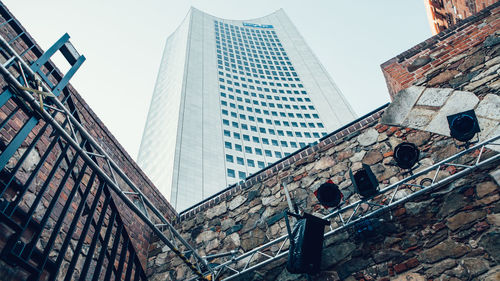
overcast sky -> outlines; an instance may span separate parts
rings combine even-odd
[[[140,1],[124,0],[2,0],[39,44],[45,50],[67,31],[71,37],[71,41],[78,51],[88,59],[70,81],[133,158],[136,158],[165,40],[179,25],[191,6],[221,18],[242,20],[261,17],[283,8],[324,66],[359,116],[364,114],[389,101],[388,91],[379,65],[431,36],[423,0],[308,0],[255,0],[251,1],[229,0],[144,0]],[[56,64],[62,69],[67,69],[62,60],[57,60]]]

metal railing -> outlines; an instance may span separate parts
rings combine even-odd
[[[330,230],[325,234],[325,238],[353,226],[362,221],[389,211],[425,193],[430,192],[451,182],[467,175],[480,168],[500,160],[500,154],[490,151],[491,156],[482,159],[487,146],[500,145],[500,134],[457,153],[450,157],[417,172],[396,183],[383,188],[373,197],[359,200],[337,209],[322,218],[331,221]],[[288,256],[288,235],[284,235],[251,250],[235,255],[225,262],[214,267],[216,277],[224,281],[233,280],[275,261]],[[429,175],[434,172],[431,178],[427,178],[427,185],[415,183],[416,179]],[[404,187],[407,193],[396,200],[396,193]],[[449,166],[456,167],[456,172],[452,174],[444,171]],[[453,162],[467,157],[471,159],[464,159],[470,164],[456,163]],[[366,208],[360,208],[364,203]]]

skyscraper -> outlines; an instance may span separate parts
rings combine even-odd
[[[282,9],[264,17],[250,20],[231,20],[221,19],[191,8],[183,22],[167,40],[143,135],[138,158],[138,162],[157,186],[177,210],[183,210],[233,183],[237,182],[354,119],[355,114],[330,77]]]

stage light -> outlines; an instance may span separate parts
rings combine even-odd
[[[325,226],[330,224],[328,221],[306,213],[302,216],[289,213],[288,214],[299,218],[292,231],[290,231],[290,227],[287,216],[285,216],[290,243],[287,265],[285,266],[290,273],[298,274],[300,273],[315,274],[320,272],[324,232]]]
[[[402,168],[403,169],[410,169],[419,161],[419,157],[420,153],[418,148],[415,144],[406,142],[403,142],[396,146],[394,150],[394,159],[396,162],[398,167]]]
[[[349,171],[351,180],[355,190],[361,197],[370,197],[377,193],[378,189],[378,182],[375,176],[368,165],[362,163],[362,169],[358,170],[354,175],[352,169]]]
[[[354,229],[355,233],[355,237],[360,240],[367,240],[371,239],[375,237],[379,234],[380,223],[379,220],[375,219],[365,219],[355,225]]]
[[[447,116],[447,118],[450,130],[450,135],[457,140],[464,142],[469,142],[473,138],[476,133],[480,132],[479,124],[475,114],[474,110],[467,111]]]
[[[314,193],[321,205],[326,208],[337,207],[340,203],[343,197],[343,195],[340,190],[338,186],[334,184],[332,180],[328,180],[328,181],[322,184]]]

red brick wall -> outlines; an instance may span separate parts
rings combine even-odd
[[[450,71],[446,75],[450,76],[448,80],[461,73],[466,74],[468,69],[464,71],[457,70],[455,65],[450,62],[451,59],[455,59],[462,54],[466,54],[475,48],[482,47],[489,48],[482,43],[489,37],[491,41],[498,40],[498,35],[494,35],[500,28],[500,3],[497,3],[484,10],[437,35],[434,36],[392,59],[382,64],[381,66],[392,100],[397,92],[410,86],[417,84],[420,80],[424,80],[449,62],[448,67]],[[434,86],[432,82],[429,86]]]
[[[428,9],[430,24],[434,35],[456,24],[466,18],[499,1],[497,0],[426,0],[425,3]]]
[[[85,128],[130,179],[162,213],[168,219],[174,221],[177,217],[177,213],[161,194],[120,144],[72,86],[68,85],[66,93],[61,94],[60,99],[63,99],[69,92],[72,101],[77,110],[77,114]],[[125,225],[144,268],[145,268],[151,233],[150,229],[116,196],[114,196],[115,203],[120,211],[120,215]],[[34,47],[26,53],[23,57],[28,64],[32,63],[44,52],[14,17],[12,23],[1,25],[0,30],[0,35],[8,41],[13,39],[12,47],[19,53],[24,53],[34,42]],[[15,115],[0,135],[0,140],[4,145],[8,144],[27,117],[20,113]],[[4,120],[16,104],[11,99],[0,111],[0,120]],[[49,143],[50,129],[42,138],[36,149],[41,155],[45,146]],[[32,132],[23,146],[32,139],[37,131],[45,123],[41,121]],[[49,78],[55,82],[60,81],[61,73],[57,70]],[[21,182],[25,181],[29,174],[16,173],[16,178]],[[7,9],[5,15],[0,17],[0,23],[4,23],[11,15]],[[0,83],[3,89],[6,84],[4,79],[0,76]],[[51,183],[49,196],[57,186]],[[48,166],[41,174],[45,175],[51,170]],[[52,164],[55,160],[55,156],[47,161]],[[26,32],[23,36],[15,39],[21,32]],[[20,26],[20,28],[13,28],[13,24]],[[55,178],[62,177],[59,173]]]

